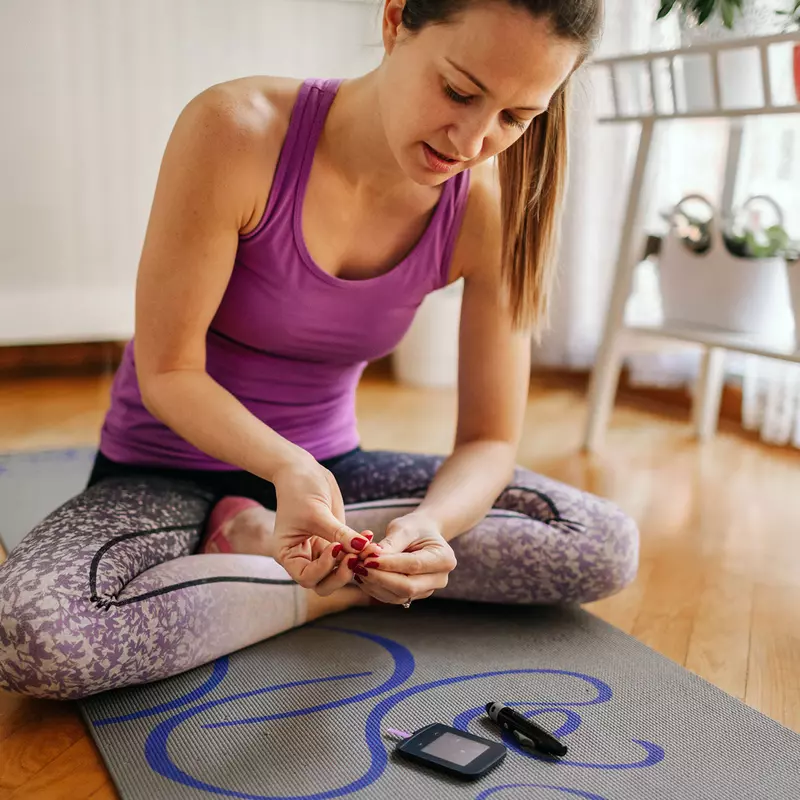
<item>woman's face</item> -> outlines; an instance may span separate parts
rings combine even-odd
[[[384,42],[387,54],[381,68],[380,109],[389,146],[401,169],[418,184],[435,186],[458,172],[481,163],[512,145],[537,116],[546,110],[554,94],[571,73],[579,56],[578,44],[554,36],[547,18],[537,18],[504,2],[477,3],[446,25],[428,25],[413,35],[400,22],[404,0],[387,0],[384,16]]]

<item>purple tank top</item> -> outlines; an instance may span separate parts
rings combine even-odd
[[[294,107],[264,215],[255,231],[240,237],[232,276],[207,334],[207,372],[263,422],[322,461],[359,446],[355,412],[355,391],[366,362],[388,355],[403,337],[425,295],[447,284],[450,262],[467,199],[469,172],[460,173],[447,181],[426,231],[412,251],[389,272],[366,280],[345,280],[327,274],[312,259],[304,242],[301,227],[303,201],[317,143],[340,81],[312,80],[303,84]],[[199,451],[154,417],[143,406],[136,376],[132,341],[127,346],[111,391],[111,405],[102,429],[100,448],[104,455],[117,462],[188,469],[222,470],[236,468]]]

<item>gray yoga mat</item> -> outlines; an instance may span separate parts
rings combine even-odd
[[[511,608],[425,600],[408,609],[360,609],[323,620],[252,647],[189,673],[148,686],[107,693],[82,703],[83,712],[124,800],[193,799],[215,796],[246,798],[353,798],[420,800],[451,798],[634,800],[800,798],[800,737],[720,691],[581,609]],[[444,722],[496,740],[500,736],[482,711],[487,700],[521,704],[518,708],[561,736],[570,751],[559,763],[511,749],[503,764],[475,783],[467,784],[411,766],[393,756],[394,742],[385,734],[388,728],[412,731],[431,722]]]
[[[25,534],[49,513],[78,493],[85,487],[96,451],[91,448],[68,449],[14,454],[0,454],[0,541],[9,553],[21,540]]]
[[[354,610],[290,632],[183,675],[149,685],[101,694],[82,703],[83,714],[124,800],[192,800],[205,797],[272,798],[356,798],[418,800],[450,798],[633,800],[800,798],[800,737],[580,609],[503,607],[429,600],[410,607]],[[561,737],[570,750],[562,761],[542,759],[513,747],[501,767],[475,783],[463,784],[397,760],[387,728],[411,730],[439,721],[497,740],[499,734],[482,712],[490,699],[513,704]],[[83,487],[94,455],[90,449],[0,457],[0,531],[10,548],[47,513]]]

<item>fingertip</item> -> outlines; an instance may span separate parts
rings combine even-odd
[[[360,559],[365,560],[371,558],[376,558],[381,552],[380,548],[377,545],[371,544],[360,553]]]

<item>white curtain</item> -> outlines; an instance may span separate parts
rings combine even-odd
[[[194,95],[213,84],[252,74],[350,78],[379,64],[378,3],[337,0],[0,0],[0,90],[3,102],[0,147],[0,345],[127,338],[133,331],[133,304],[136,269],[165,141],[181,109]]]
[[[582,76],[572,103],[570,178],[563,225],[561,276],[552,307],[551,329],[533,355],[534,365],[587,369],[592,365],[604,325],[637,138],[635,126],[601,125],[594,122],[600,89],[588,74]],[[648,229],[656,233],[665,229],[661,215],[685,195],[697,192],[718,200],[722,194],[728,131],[727,121],[673,122],[661,127],[656,143],[654,176],[646,197]],[[751,119],[746,124],[735,203],[759,193],[772,195],[784,208],[790,233],[800,239],[800,126],[795,116]],[[783,443],[800,440],[800,375],[791,366],[761,359],[732,357],[727,360],[732,379],[743,382],[746,400],[743,415],[746,428],[761,430],[765,440]],[[655,23],[659,0],[608,0],[606,30],[600,55],[676,47],[681,43],[677,17]],[[700,355],[665,343],[663,351],[628,354],[627,362],[633,382],[650,385],[680,385],[695,379]],[[661,312],[655,263],[647,261],[638,266],[627,310],[629,322],[659,323]],[[784,319],[767,336],[781,342],[791,338],[793,332]]]

